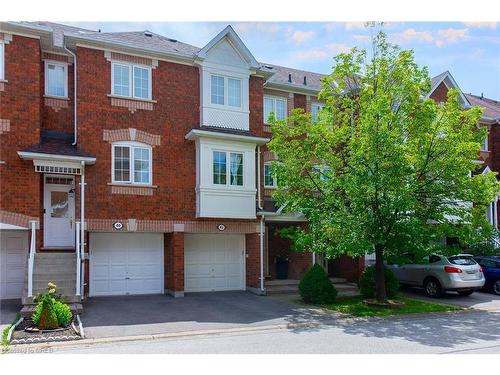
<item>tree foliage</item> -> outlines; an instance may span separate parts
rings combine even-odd
[[[377,275],[383,279],[383,259],[388,256],[397,257],[408,251],[421,255],[436,251],[444,253],[448,250],[441,245],[443,236],[456,237],[460,243],[469,244],[488,237],[492,230],[486,219],[485,210],[499,190],[494,173],[477,174],[480,143],[487,133],[477,126],[482,111],[478,107],[466,109],[460,104],[458,92],[450,89],[446,103],[438,103],[426,97],[431,88],[431,82],[426,68],[416,65],[412,50],[403,50],[387,42],[385,34],[381,32],[373,38],[373,50],[369,59],[365,50],[353,49],[334,58],[333,72],[323,80],[323,88],[318,97],[326,103],[315,122],[302,109],[295,109],[287,120],[280,121],[272,119],[272,138],[268,146],[280,160],[272,165],[279,184],[273,196],[289,212],[302,212],[308,220],[308,229],[295,228],[292,235],[296,248],[309,249],[329,255],[345,254],[358,257],[375,251],[379,268]],[[378,279],[378,299],[385,299],[384,283]]]

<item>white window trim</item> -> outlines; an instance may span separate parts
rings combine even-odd
[[[285,103],[285,115],[284,119],[288,119],[288,104],[287,99],[286,97],[269,95],[264,95],[263,98],[263,110],[264,124],[268,124],[268,118],[265,118],[265,116],[264,103],[266,98],[274,100],[273,101],[273,107],[274,111],[271,111],[276,114],[276,100],[283,100]]]
[[[214,148],[211,151],[211,179],[210,181],[212,186],[217,187],[224,187],[238,189],[244,189],[245,187],[246,176],[245,175],[245,152],[241,151],[229,150]],[[216,184],[213,182],[214,172],[214,153],[217,152],[226,153],[226,184]],[[233,153],[242,155],[242,160],[243,176],[242,185],[234,185],[230,183],[230,154]]]
[[[485,138],[481,144],[480,150],[483,151],[489,151],[489,145],[488,138],[489,134],[487,133]]]
[[[116,142],[112,143],[111,164],[111,175],[113,184],[123,184],[139,186],[152,186],[153,182],[153,166],[152,147],[146,144],[138,142],[127,141],[129,142]],[[136,182],[132,180],[134,180],[134,148],[145,148],[149,150],[149,183]],[[129,181],[121,181],[115,180],[115,147],[129,147]]]
[[[45,60],[44,75],[44,83],[45,87],[44,90],[44,94],[47,96],[67,99],[68,97],[68,74],[69,76],[68,67],[68,63],[52,60]],[[49,86],[48,83],[48,66],[50,65],[60,66],[64,67],[65,72],[64,81],[64,95],[62,96],[50,94],[48,91]]]
[[[265,172],[266,165],[267,166],[271,167],[271,162],[269,161],[265,162],[264,163],[264,187],[268,189],[273,189],[277,187],[277,184],[276,177],[271,175],[273,185],[266,185]]]
[[[314,106],[318,106],[320,107],[320,111],[319,109],[318,114],[319,116],[319,113],[325,106],[325,104],[320,102],[315,101],[311,103],[311,118],[313,122],[317,122],[318,119],[314,120],[313,115],[313,110],[312,110]]]
[[[4,81],[5,79],[5,43],[2,41],[0,41],[0,81]]]
[[[217,73],[210,73],[210,106],[216,108],[220,108],[238,110],[242,110],[243,106],[243,82],[241,78],[232,76],[229,76]],[[212,100],[212,76],[224,78],[224,104],[213,103]],[[228,84],[229,79],[236,80],[240,82],[240,106],[233,106],[228,104],[229,100],[229,82]]]
[[[147,65],[139,64],[134,64],[117,60],[113,60],[111,63],[111,89],[110,91],[112,96],[134,99],[141,100],[152,100],[152,67]],[[114,73],[115,65],[120,65],[129,67],[129,95],[121,95],[114,92]],[[148,97],[146,98],[135,96],[135,92],[134,67],[145,69],[148,71]]]

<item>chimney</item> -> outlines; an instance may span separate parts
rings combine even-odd
[[[303,83],[305,85],[307,85],[307,81],[306,76],[304,76]]]
[[[292,82],[292,77],[290,73],[288,76],[288,82],[292,83],[290,82]]]
[[[483,93],[482,91],[481,95],[481,99],[483,99],[484,98]]]

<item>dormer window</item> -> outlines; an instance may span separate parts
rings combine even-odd
[[[241,80],[239,79],[231,78],[218,75],[211,75],[211,103],[218,105],[223,105],[240,108],[241,106]]]
[[[68,65],[67,63],[51,61],[45,61],[45,95],[49,96],[60,97],[64,98],[68,97]]]
[[[152,100],[151,70],[151,67],[126,63],[124,62],[112,62],[112,95],[147,100]]]

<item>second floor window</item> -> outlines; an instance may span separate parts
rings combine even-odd
[[[212,163],[213,167],[213,184],[220,185],[224,185],[243,186],[243,154],[241,153],[220,151],[213,151],[213,159]]]
[[[320,112],[324,107],[324,105],[320,103],[312,103],[311,106],[311,112],[312,122],[317,122],[318,120],[318,116]]]
[[[265,162],[264,165],[264,186],[267,188],[277,187],[276,179],[273,175],[272,173],[271,162]]]
[[[481,144],[481,146],[480,150],[483,151],[489,151],[488,139],[488,135],[486,135],[486,136],[483,140]]]
[[[239,79],[225,77],[217,75],[211,75],[211,86],[210,90],[211,96],[211,104],[224,105],[240,108],[241,106],[241,80]]]
[[[139,99],[152,100],[151,72],[151,68],[149,67],[124,63],[112,62],[112,95],[135,98]]]
[[[4,80],[5,78],[5,54],[4,43],[0,42],[0,80]]]
[[[268,96],[264,96],[264,123],[267,123],[271,114],[274,113],[275,118],[278,120],[282,120],[286,118],[287,110],[287,102],[285,98],[274,97]]]
[[[150,185],[152,182],[152,152],[151,147],[137,143],[120,143],[122,142],[113,144],[112,149],[112,174],[114,183],[120,183],[137,184]]]
[[[66,63],[46,61],[45,64],[45,95],[58,97],[62,97],[64,98],[68,96],[68,66]]]

